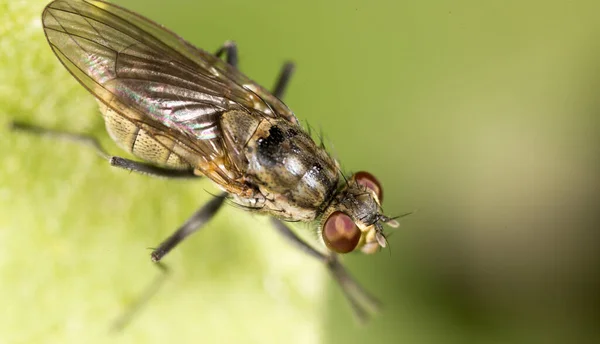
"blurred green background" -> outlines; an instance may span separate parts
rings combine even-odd
[[[12,119],[97,135],[113,154],[121,153],[108,139],[94,101],[61,66],[46,43],[38,18],[46,1],[0,0],[0,297],[0,343],[471,343],[597,343],[600,339],[600,215],[600,43],[599,1],[448,1],[239,1],[127,0],[117,2],[162,23],[200,47],[214,52],[225,39],[237,40],[243,72],[270,88],[283,61],[291,58],[298,65],[285,101],[299,117],[324,132],[345,170],[369,170],[385,184],[385,210],[391,215],[416,210],[390,238],[391,251],[372,256],[353,254],[344,259],[352,273],[385,303],[385,311],[364,327],[357,326],[344,299],[322,266],[288,246],[270,229],[265,219],[228,206],[209,226],[164,259],[174,271],[160,292],[122,334],[107,335],[110,323],[158,273],[149,261],[149,250],[186,219],[215,189],[209,183],[159,180],[110,168],[86,147],[8,132],[5,125]]]

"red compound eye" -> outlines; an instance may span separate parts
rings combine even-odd
[[[354,178],[357,183],[375,192],[378,197],[380,203],[383,201],[383,190],[378,180],[371,174],[365,171],[361,171],[354,174]]]
[[[350,217],[342,212],[336,211],[331,214],[326,220],[322,230],[322,236],[327,247],[331,250],[338,253],[347,253],[353,251],[356,247],[361,237],[361,231]]]

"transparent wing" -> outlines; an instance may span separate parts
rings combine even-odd
[[[51,3],[46,7],[42,15],[43,26],[49,43],[55,54],[76,79],[100,100],[116,112],[132,120],[150,124],[154,129],[154,134],[182,138],[193,154],[200,154],[199,160],[207,164],[212,162],[219,166],[205,166],[204,170],[227,169],[227,155],[218,124],[219,117],[225,110],[242,109],[264,117],[283,117],[295,122],[295,117],[289,109],[275,97],[216,56],[194,47],[167,29],[141,16],[115,5],[101,1],[58,0]],[[236,175],[231,171],[221,171],[226,175]]]
[[[45,9],[42,17],[47,37],[54,50],[62,51],[61,61],[66,58],[88,77],[102,83],[119,73],[117,58],[128,57],[144,59],[155,67],[165,68],[165,64],[172,64],[175,69],[188,69],[188,74],[197,74],[191,82],[202,80],[206,90],[220,95],[229,100],[247,108],[252,108],[267,115],[284,117],[296,122],[291,110],[267,91],[234,68],[215,56],[193,46],[169,30],[137,14],[115,5],[101,1],[78,1],[61,0],[50,3]],[[103,63],[98,60],[104,59],[110,60]]]

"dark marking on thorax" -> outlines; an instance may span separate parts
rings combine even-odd
[[[278,126],[272,126],[269,131],[269,137],[257,139],[257,156],[260,163],[267,167],[273,167],[278,164],[283,164],[286,152],[289,152],[290,147],[292,150],[295,148],[290,146],[290,143],[286,140],[290,133],[282,131]]]

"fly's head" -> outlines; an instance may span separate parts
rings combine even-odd
[[[399,227],[399,222],[382,214],[381,204],[383,195],[383,189],[377,179],[368,172],[356,172],[348,181],[337,194],[332,202],[325,211],[320,224],[321,234],[326,246],[331,250],[338,253],[347,253],[359,249],[363,252],[369,254],[376,252],[381,247],[386,247],[387,243],[383,230],[384,223],[392,227]]]

